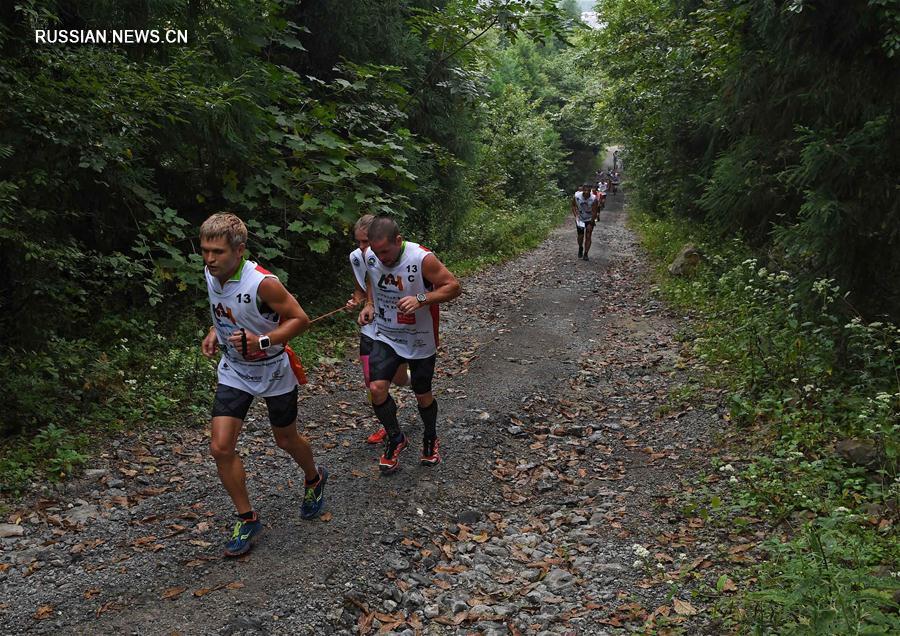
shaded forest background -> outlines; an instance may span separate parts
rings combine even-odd
[[[663,265],[656,281],[670,305],[693,317],[682,334],[697,375],[671,397],[671,409],[689,408],[709,385],[720,389],[728,412],[727,452],[713,459],[704,479],[682,483],[684,511],[730,540],[760,547],[760,560],[725,557],[735,565],[698,597],[717,598],[710,620],[713,633],[796,634],[892,634],[900,631],[900,536],[900,282],[900,2],[893,0],[816,1],[605,0],[598,5],[599,28],[590,40],[604,79],[598,108],[608,131],[625,146],[632,222],[652,256]],[[690,276],[673,277],[663,268],[688,241],[702,252],[702,263]]]
[[[31,2],[5,3],[0,16],[0,286],[0,321],[7,332],[0,375],[10,395],[0,433],[32,432],[67,437],[54,427],[88,430],[181,419],[204,410],[195,389],[209,381],[209,366],[196,356],[197,329],[207,321],[196,233],[200,222],[214,211],[231,210],[244,217],[250,229],[249,253],[278,273],[312,315],[343,301],[347,292],[346,253],[353,247],[348,229],[363,212],[396,214],[408,236],[425,243],[463,269],[494,261],[534,243],[560,217],[560,187],[571,188],[567,157],[576,149],[591,160],[598,141],[578,74],[578,50],[565,44],[577,13],[549,1],[479,3],[399,0],[284,1],[108,0]],[[186,28],[189,45],[36,46],[34,29]],[[318,342],[316,334],[300,343],[301,351],[315,357]],[[52,469],[66,468],[76,453],[53,459]]]
[[[661,270],[653,290],[686,315],[685,352],[700,373],[671,396],[669,408],[688,408],[710,386],[718,387],[734,430],[732,478],[720,483],[715,472],[683,499],[684,512],[733,536],[765,538],[766,559],[730,573],[740,593],[720,598],[712,619],[737,632],[751,625],[761,633],[897,633],[900,602],[897,528],[900,524],[900,151],[900,0],[604,0],[595,7],[600,28],[590,31],[577,18],[592,2],[544,0],[22,0],[0,4],[0,330],[0,379],[6,395],[0,422],[0,492],[20,494],[39,481],[65,477],[89,460],[93,440],[118,430],[206,422],[214,372],[198,350],[208,319],[196,233],[210,213],[231,209],[249,222],[249,254],[278,273],[312,316],[343,303],[349,290],[349,228],[362,213],[395,214],[409,237],[429,245],[460,274],[510,257],[540,242],[568,210],[566,196],[597,167],[597,151],[609,143],[622,144],[631,222],[656,263],[667,264],[686,241],[696,242],[704,258],[695,274],[675,279]],[[34,29],[187,29],[188,45],[35,46]],[[294,341],[307,363],[334,352],[354,325],[340,318]]]

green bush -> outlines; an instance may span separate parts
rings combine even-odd
[[[847,317],[852,310],[832,280],[807,283],[786,271],[770,271],[738,240],[722,243],[711,230],[675,220],[636,215],[635,222],[648,249],[659,264],[659,286],[672,303],[695,311],[693,348],[710,382],[726,389],[731,421],[743,430],[745,465],[729,477],[727,494],[716,493],[713,518],[730,528],[736,517],[757,517],[789,527],[786,540],[767,542],[769,561],[750,567],[744,579],[757,578],[754,591],[739,598],[735,606],[740,621],[750,621],[758,633],[888,633],[900,630],[900,619],[891,593],[898,588],[896,569],[900,556],[897,528],[900,493],[897,462],[900,455],[900,330],[892,324]],[[688,240],[697,244],[705,256],[697,272],[691,278],[672,278],[662,269]],[[834,442],[850,437],[872,442],[878,459],[867,467],[852,466],[834,453]]]
[[[155,427],[178,424],[207,412],[211,400],[215,365],[201,356],[199,344],[204,332],[191,320],[181,323],[169,337],[163,337],[157,324],[153,320],[135,318],[108,332],[109,336],[101,345],[96,340],[51,338],[45,351],[36,353],[8,347],[0,361],[0,380],[8,389],[8,408],[4,410],[0,431],[5,439],[0,447],[0,490],[20,491],[32,477],[44,476],[53,479],[64,476],[87,459],[77,451],[86,449],[88,437],[151,424]]]

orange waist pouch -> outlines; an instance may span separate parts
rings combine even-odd
[[[308,383],[307,377],[299,356],[292,350],[290,346],[285,346],[285,350],[289,358],[291,368],[299,384],[303,385]]]

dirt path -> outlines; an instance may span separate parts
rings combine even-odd
[[[684,380],[676,333],[680,321],[650,296],[647,267],[625,222],[621,193],[600,217],[590,263],[575,259],[574,223],[570,217],[540,248],[501,268],[464,280],[464,296],[441,311],[443,343],[436,386],[444,463],[430,470],[415,462],[421,430],[412,395],[401,391],[401,420],[415,442],[396,476],[378,476],[378,450],[362,443],[375,422],[361,392],[358,365],[351,359],[319,373],[302,394],[301,416],[332,476],[327,493],[328,514],[316,523],[299,520],[301,475],[273,444],[264,418],[257,413],[242,437],[251,494],[268,530],[251,554],[234,562],[219,558],[231,512],[206,449],[205,431],[189,430],[124,438],[86,479],[21,511],[25,537],[0,540],[0,632],[114,634],[353,634],[362,631],[407,634],[596,634],[645,623],[658,607],[654,621],[686,621],[692,632],[711,628],[698,601],[687,598],[708,549],[691,534],[700,519],[685,519],[674,511],[674,498],[699,462],[707,461],[709,438],[722,423],[714,408],[700,409],[671,402],[670,393]],[[668,600],[674,580],[686,607]]]

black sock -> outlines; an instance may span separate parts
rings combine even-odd
[[[238,516],[241,520],[245,521],[249,521],[253,519],[255,515],[254,511],[251,509],[250,511],[243,513],[239,513]]]
[[[397,437],[401,433],[399,423],[397,417],[397,406],[391,395],[388,395],[388,398],[380,405],[373,405],[373,409],[379,421],[385,429],[392,439]]]
[[[314,485],[318,482],[321,477],[317,470],[317,474],[316,477],[312,480],[306,480],[305,478],[305,486],[309,487]]]
[[[423,422],[424,428],[423,436],[425,440],[433,440],[437,438],[436,429],[436,425],[438,410],[437,400],[435,398],[430,405],[426,407],[419,407],[419,412]]]

